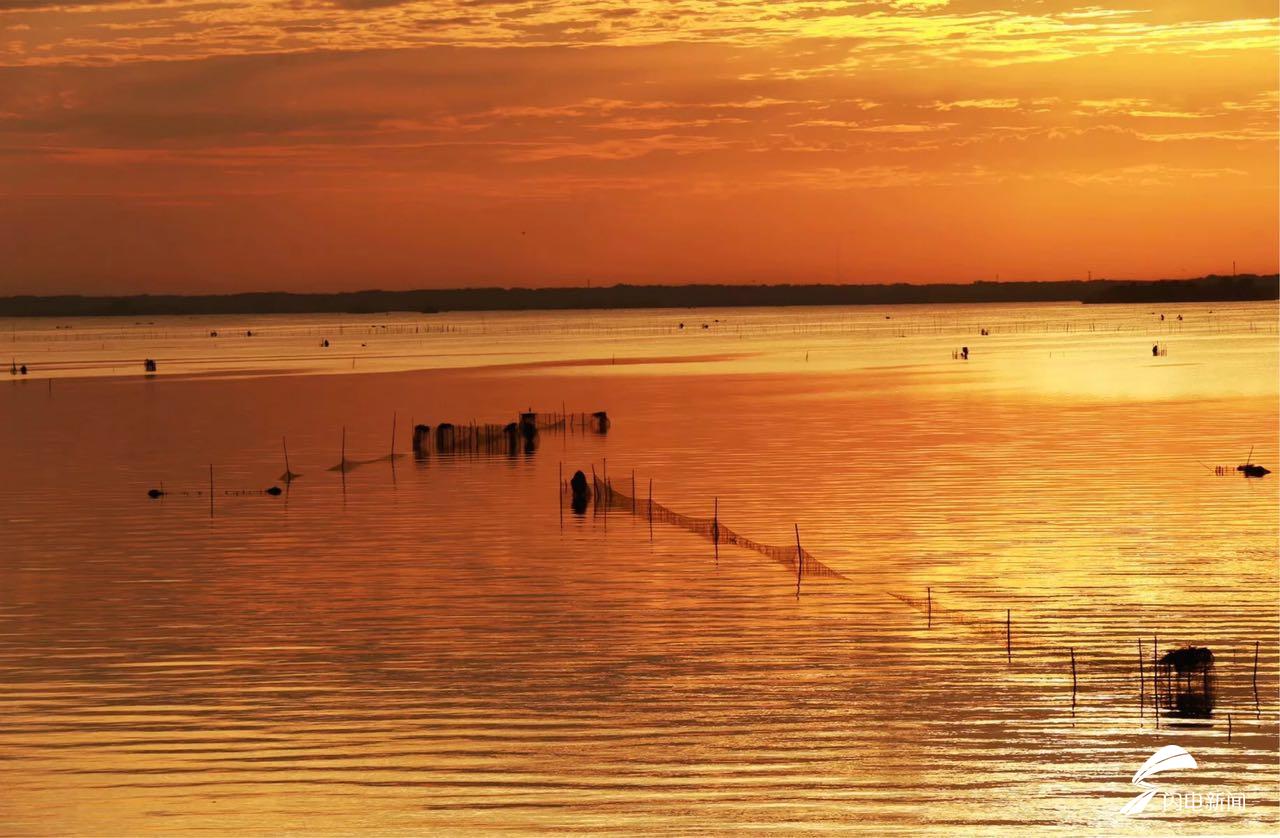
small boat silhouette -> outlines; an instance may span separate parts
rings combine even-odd
[[[1242,473],[1246,478],[1251,477],[1262,478],[1271,471],[1260,465],[1251,463],[1253,447],[1251,447],[1246,463],[1241,465],[1237,466],[1236,470]]]

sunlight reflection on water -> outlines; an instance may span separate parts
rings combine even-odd
[[[3,323],[31,372],[0,395],[4,560],[0,563],[1,827],[8,833],[449,829],[709,831],[840,828],[872,833],[1060,827],[1065,832],[1256,831],[1277,826],[1277,481],[1217,477],[1200,465],[1278,462],[1275,305],[1164,306],[1162,323],[1145,307],[1024,306],[347,317],[329,356],[313,346],[339,322],[320,318],[174,319],[140,327],[108,320]],[[689,515],[711,516],[760,541],[785,545],[798,523],[807,549],[854,581],[809,581],[798,601],[786,572],[756,553],[711,545],[701,537],[625,514],[561,516],[559,464],[604,472]],[[508,421],[523,407],[560,408],[610,411],[609,435],[544,433],[537,454],[386,459],[393,411],[405,453],[411,421]],[[1138,642],[1187,643],[1210,645],[1218,656],[1219,704],[1210,728],[1157,729],[1139,707]],[[1201,769],[1159,781],[1172,790],[1237,789],[1250,795],[1244,813],[1119,816],[1134,769],[1169,741],[1191,750]],[[940,606],[995,624],[1012,611],[1012,662],[1001,638],[903,605],[930,589]],[[285,434],[297,480],[280,499],[251,493],[278,482]],[[334,474],[345,426],[348,458],[382,460]],[[212,518],[204,494],[212,462],[217,486]],[[140,357],[160,359],[157,378],[142,378]],[[1257,699],[1252,684],[1254,641],[1261,641]],[[1072,707],[1070,649],[1080,665]]]

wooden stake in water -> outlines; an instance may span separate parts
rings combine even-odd
[[[1076,663],[1073,646],[1070,651],[1073,685],[1073,706],[1075,702],[1075,694],[1077,690],[1077,676]]]
[[[800,593],[803,563],[803,550],[801,546],[800,538],[798,528],[798,524],[794,524],[797,549],[797,565],[796,588],[796,597],[798,601]]]
[[[713,526],[712,530],[715,560],[718,566],[718,539],[719,535],[718,516],[718,496],[713,501]]]
[[[210,517],[212,518],[214,514],[214,489],[213,466],[211,463],[209,466],[209,491],[210,513]]]
[[[558,486],[559,508],[559,520],[561,529],[563,529],[563,504],[565,488],[563,478],[563,461],[558,463]]]
[[[653,511],[652,490],[653,482],[651,477],[648,482],[648,516],[650,540],[653,541]]]
[[[282,445],[286,469],[284,479],[287,484],[292,481],[292,474],[287,449],[287,438],[282,434]]]
[[[1006,615],[1006,641],[1007,659],[1011,664],[1011,610],[1007,610]]]
[[[1253,678],[1252,680],[1255,694],[1257,691],[1257,678],[1259,658],[1259,653],[1260,645],[1259,641],[1255,641],[1255,653],[1253,667]]]
[[[635,473],[634,468],[631,473],[631,486],[632,512],[634,517],[636,511],[636,494]]]
[[[395,412],[393,410],[393,420],[391,433],[390,452],[390,459],[394,461],[395,455],[395,443],[396,421],[397,417]]]
[[[1145,686],[1144,655],[1141,637],[1138,640],[1139,664],[1140,686],[1140,718],[1144,716],[1145,712]]]
[[[932,609],[931,586],[927,590],[927,627],[931,629],[932,615]]]
[[[1160,688],[1158,662],[1158,635],[1153,635],[1153,714],[1156,728],[1159,729],[1160,715]]]

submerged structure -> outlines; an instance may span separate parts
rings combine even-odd
[[[1214,707],[1214,655],[1208,647],[1187,646],[1166,653],[1156,661],[1155,682],[1157,706],[1166,711],[1169,715],[1186,718],[1210,718]]]

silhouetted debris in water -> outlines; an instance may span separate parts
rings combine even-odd
[[[526,453],[532,453],[536,448],[538,441],[539,434],[537,413],[529,411],[521,414],[519,424],[519,430],[524,441]]]
[[[1238,466],[1236,470],[1240,472],[1246,477],[1255,477],[1260,478],[1271,472],[1269,470],[1261,466],[1252,463],[1252,454],[1255,447],[1251,446],[1248,457],[1246,459],[1246,463]]]
[[[1170,715],[1187,718],[1207,718],[1211,716],[1214,705],[1214,654],[1206,647],[1188,646],[1167,652],[1156,661],[1156,699],[1158,705],[1168,711]]]
[[[153,488],[147,491],[147,496],[153,499],[163,497],[166,493],[161,489]]]
[[[265,490],[266,494],[274,496],[278,496],[282,494],[283,490],[278,486],[272,486]]]
[[[412,444],[412,449],[415,455],[421,457],[427,453],[430,445],[430,437],[431,429],[429,425],[423,424],[416,424],[413,429]]]
[[[591,430],[597,433],[605,434],[610,430],[611,422],[606,411],[598,411],[591,414]]]
[[[438,451],[447,451],[452,450],[455,446],[456,434],[456,430],[453,424],[449,423],[440,423],[436,428],[436,446]]]
[[[154,373],[157,369],[157,365],[155,360],[149,358],[144,360],[144,371],[150,373]]]
[[[572,499],[572,508],[575,513],[581,515],[585,513],[591,494],[587,478],[581,470],[577,470],[569,482]]]

